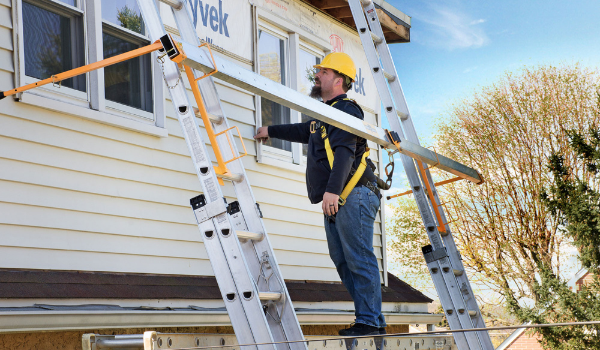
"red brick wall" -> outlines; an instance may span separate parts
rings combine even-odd
[[[586,285],[592,282],[593,278],[592,274],[588,272],[585,275],[576,282],[577,286],[577,291],[580,291],[582,287],[582,285]]]
[[[524,332],[511,344],[505,350],[541,350],[543,349],[539,343],[540,336],[536,334],[531,334],[528,332]]]

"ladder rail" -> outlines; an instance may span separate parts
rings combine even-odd
[[[304,338],[281,272],[259,211],[241,159],[228,163],[231,172],[242,175],[242,180],[233,182],[234,189],[249,232],[261,233],[263,238],[259,240],[247,240],[240,243],[250,267],[254,281],[258,281],[262,267],[261,260],[265,251],[270,261],[270,267],[280,285],[277,291],[283,294],[281,300],[273,304],[276,312],[280,315],[281,322],[268,315],[266,319],[269,324],[275,341],[300,340]],[[223,110],[213,77],[209,76],[197,82],[208,113],[223,117],[223,122],[212,126],[217,133],[222,132],[231,128]],[[181,37],[184,41],[201,46],[196,30],[192,24],[191,16],[186,5],[180,11],[172,7],[172,11]],[[230,150],[229,159],[235,158],[240,154],[234,142],[230,148],[226,138],[222,137],[217,139],[221,150]],[[293,343],[286,345],[278,345],[278,347],[290,348],[294,350],[305,350],[307,346],[303,343]],[[198,72],[194,70],[194,76],[198,78]],[[239,141],[244,142],[241,135]],[[256,285],[260,292],[260,285]],[[267,292],[271,291],[268,285]]]
[[[398,78],[389,82],[390,88],[395,94],[395,96],[400,96],[399,108],[401,113],[405,113],[407,117],[401,120],[407,139],[414,143],[419,144],[419,142],[411,115],[408,111],[408,107]],[[462,294],[466,296],[465,302],[469,310],[477,311],[477,315],[473,319],[473,328],[485,328],[486,326],[480,311],[467,276],[465,273],[456,277],[461,288],[461,290],[468,292]],[[382,52],[380,58],[385,71],[390,71],[397,72],[388,46],[385,42],[382,29],[379,20],[371,20],[371,28],[377,35],[381,35],[383,42],[377,46],[378,52]],[[446,227],[447,233],[442,238],[452,264],[456,269],[464,271],[464,266],[452,234],[449,227]],[[427,180],[432,186],[436,204],[440,206],[440,210],[442,218],[440,225],[446,225],[447,221],[441,202],[429,169],[426,169]],[[477,332],[484,349],[495,349],[487,332]],[[371,3],[365,8],[365,12],[375,6]],[[375,10],[370,16],[376,17],[377,14]],[[395,101],[398,104],[397,98]]]
[[[387,95],[383,91],[391,94],[394,102],[389,104],[385,110],[392,129],[399,133],[403,130],[407,139],[415,144],[420,144],[412,120],[399,80],[396,75],[391,79],[384,73],[397,72],[374,6],[372,0],[349,0],[350,6],[371,67],[382,66],[379,70],[381,75],[384,75],[385,80],[377,76],[377,72],[373,72],[380,95]],[[433,189],[433,197],[427,204],[429,215],[434,208],[439,213],[438,220],[438,226],[443,226],[446,232],[442,236],[450,264],[455,268],[449,271],[464,271],[464,267],[452,235],[447,224],[447,220],[440,200],[429,170],[425,169],[426,176],[421,178],[422,183],[427,182]],[[463,313],[468,315],[470,311],[476,311],[475,317],[466,322],[462,326],[485,328],[485,324],[483,320],[466,274],[462,272],[458,275],[450,276],[447,280],[453,290],[457,283],[462,295],[460,300],[450,294],[455,309],[459,309],[464,304],[467,309],[462,309]],[[476,332],[481,346],[485,350],[494,348],[487,332]],[[437,282],[436,288],[441,295],[446,291],[446,287]],[[396,115],[401,115],[401,127]],[[405,168],[407,174],[413,172]],[[369,39],[364,38],[368,31]],[[431,232],[437,236],[440,232]],[[426,206],[421,203],[418,208]],[[368,26],[365,17],[369,19]],[[420,202],[414,194],[418,204]],[[397,113],[394,108],[400,109]],[[374,57],[376,51],[379,55]],[[408,180],[412,183],[410,175]],[[372,38],[377,38],[376,43]]]
[[[213,211],[217,214],[204,221],[198,220],[198,213],[195,211],[204,243],[210,258],[227,309],[233,326],[239,339],[263,344],[256,346],[260,350],[275,350],[275,346],[271,344],[273,338],[264,315],[256,286],[251,276],[247,263],[229,215],[225,212],[220,212],[222,208]],[[184,84],[181,75],[177,65],[168,59],[163,64],[164,74],[179,121],[194,164],[195,169],[208,203],[207,207],[224,207],[222,192],[197,123],[195,115]],[[166,34],[157,4],[150,0],[138,0],[138,5],[144,18],[151,40],[157,40]],[[254,319],[263,317],[257,323]]]

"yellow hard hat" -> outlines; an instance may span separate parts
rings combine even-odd
[[[353,61],[349,55],[345,53],[341,52],[334,52],[329,54],[325,57],[321,63],[313,66],[315,68],[328,68],[336,71],[350,78],[353,83],[356,75],[356,68]]]

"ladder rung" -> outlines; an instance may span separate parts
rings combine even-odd
[[[221,179],[240,183],[244,178],[245,177],[241,174],[227,173],[224,174],[216,173],[216,176]]]
[[[469,316],[474,317],[478,315],[476,314],[478,314],[476,310],[469,310],[468,312]]]
[[[391,82],[395,81],[396,77],[396,75],[386,72],[388,71],[382,70],[383,73],[386,79],[390,82]]]
[[[370,33],[373,41],[375,44],[379,44],[384,40],[381,38],[371,31]]]
[[[223,122],[224,118],[221,116],[219,116],[208,113],[209,120],[213,123],[219,125]],[[199,111],[200,110],[196,107],[193,108],[196,117],[201,118]]]
[[[250,232],[246,231],[236,230],[236,233],[239,239],[246,239],[258,241],[262,239],[264,235],[262,233],[258,233]]]
[[[397,112],[398,118],[399,116],[402,121],[403,121],[407,119],[408,119],[409,115],[409,114],[398,111]]]
[[[370,0],[361,0],[361,5],[364,7],[366,7],[370,5],[372,1]]]
[[[183,7],[184,3],[183,1],[175,0],[158,0],[170,6],[176,10],[181,10]]]
[[[462,276],[464,272],[464,270],[461,270],[453,269],[453,272],[455,276]]]
[[[282,293],[276,292],[259,292],[259,299],[262,301],[270,301],[268,300],[276,301],[280,300],[282,296]]]

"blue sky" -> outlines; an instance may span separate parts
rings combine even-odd
[[[543,64],[579,63],[589,67],[600,67],[600,1],[514,1],[433,0],[417,1],[385,0],[412,18],[411,43],[391,44],[391,50],[410,111],[422,144],[432,146],[433,121],[447,115],[452,104],[470,96],[479,88],[497,82],[506,71],[517,71],[522,67]],[[396,181],[395,185],[401,185],[401,181]]]
[[[600,68],[600,1],[507,1],[437,0],[413,1],[385,0],[412,18],[411,42],[391,45],[391,50],[410,111],[422,144],[433,145],[433,121],[446,117],[452,105],[470,97],[479,88],[496,82],[508,71],[516,72],[524,66],[569,64],[577,62],[586,67]],[[393,192],[406,189],[403,170],[401,166],[394,180]]]

